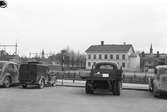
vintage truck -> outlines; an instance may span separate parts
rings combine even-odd
[[[29,85],[37,85],[40,89],[44,88],[45,85],[50,85],[55,86],[56,82],[56,76],[52,74],[49,73],[49,67],[45,64],[43,64],[39,62],[27,62],[29,63],[22,64],[20,65],[19,74],[19,81],[23,88],[26,88],[28,84]]]
[[[112,92],[114,96],[115,95],[120,95],[120,91],[122,83],[121,84],[122,80],[122,69],[118,69],[117,65],[113,63],[107,62],[100,62],[102,63],[97,63],[93,66],[89,75],[90,76],[85,77],[86,80],[85,91],[87,94],[93,94],[95,90],[107,90]]]
[[[158,65],[157,67],[156,65],[153,76],[152,75],[149,79],[149,89],[153,94],[155,97],[163,95],[167,95],[167,65]]]
[[[8,88],[12,85],[20,83],[19,82],[18,78],[19,76],[19,72],[18,68],[19,70],[19,65],[18,64],[11,61],[0,61],[0,85],[3,85],[3,87]]]

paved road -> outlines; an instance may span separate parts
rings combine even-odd
[[[155,98],[147,91],[124,90],[122,90],[121,96],[112,96],[111,94],[107,93],[98,93],[94,95],[89,95],[85,94],[84,88],[65,87],[59,86],[57,87],[48,88],[40,89],[23,89],[18,87],[6,89],[4,88],[0,88],[0,112],[167,112],[167,99],[163,99]]]

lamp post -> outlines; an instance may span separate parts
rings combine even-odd
[[[64,70],[64,66],[63,68],[65,59],[64,53],[67,52],[65,50],[61,50],[61,66],[63,72]]]
[[[0,0],[0,8],[6,8],[7,6],[7,2],[4,0]]]

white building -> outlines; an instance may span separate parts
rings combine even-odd
[[[101,45],[91,45],[86,51],[87,55],[86,60],[86,69],[91,69],[93,64],[100,62],[111,62],[116,63],[119,67],[123,66],[121,67],[125,70],[129,70],[133,71],[140,70],[140,59],[139,55],[135,54],[135,52],[133,46],[130,44],[125,44],[125,43],[120,45],[116,44],[118,45],[113,44],[107,45],[109,44],[104,44],[104,41],[101,41]]]

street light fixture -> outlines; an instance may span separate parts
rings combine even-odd
[[[7,2],[4,0],[0,0],[0,8],[6,8],[7,6]]]

